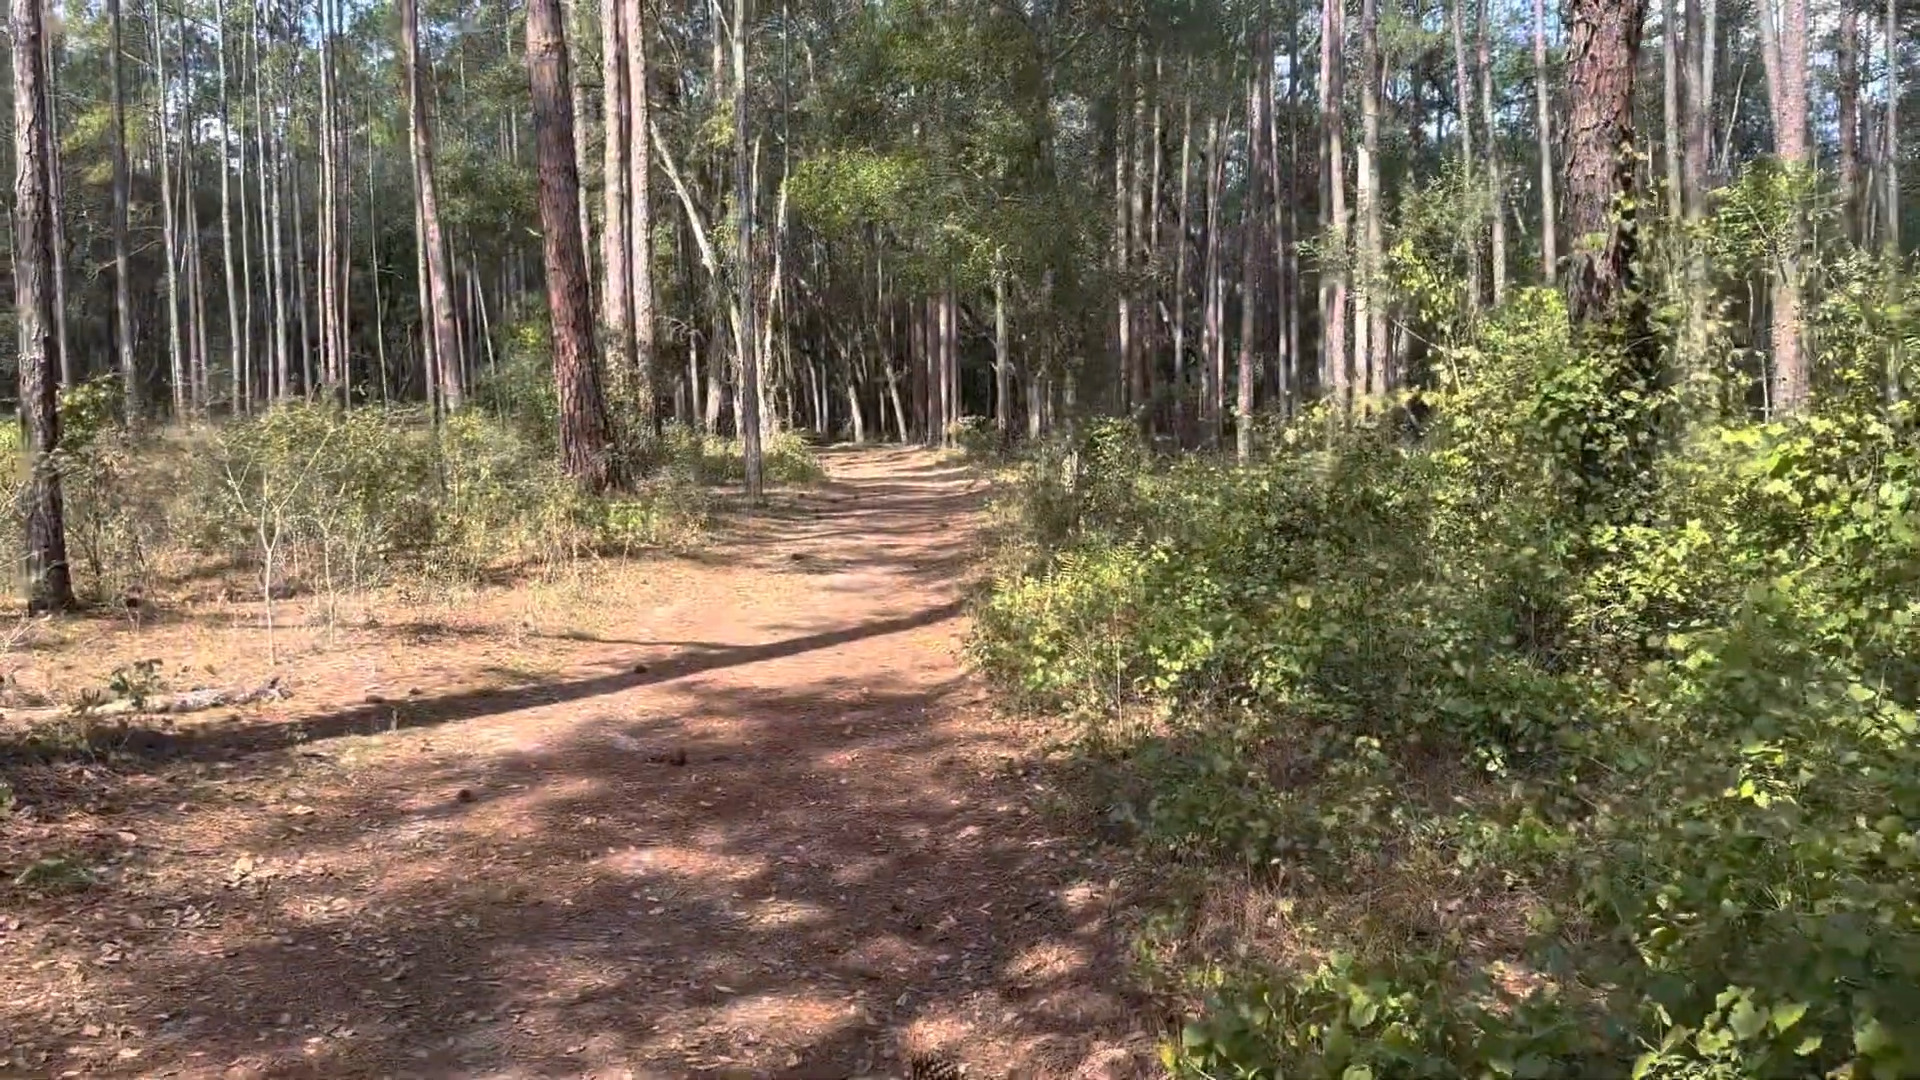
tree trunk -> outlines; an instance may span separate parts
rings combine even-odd
[[[112,134],[112,234],[114,266],[114,335],[121,381],[123,418],[130,423],[138,420],[141,413],[141,389],[135,359],[128,243],[129,191],[123,67],[123,25],[120,0],[106,0],[109,23],[110,119]]]
[[[169,365],[174,419],[179,419],[186,413],[188,381],[184,362],[177,262],[177,230],[175,212],[172,156],[169,147],[168,130],[172,126],[166,114],[167,88],[163,25],[156,0],[150,6],[149,32],[151,40],[156,98],[157,156],[161,182],[161,199]]]
[[[1492,31],[1488,0],[1480,0],[1478,14],[1477,54],[1482,115],[1485,128],[1488,195],[1487,213],[1489,224],[1493,302],[1497,305],[1504,301],[1507,279],[1507,264],[1505,211],[1506,191],[1496,121],[1490,39]]]
[[[1541,218],[1540,222],[1542,281],[1551,286],[1556,278],[1558,262],[1557,232],[1559,225],[1556,203],[1551,94],[1548,70],[1548,54],[1546,36],[1545,0],[1533,0],[1533,43],[1535,74],[1536,128],[1540,174]]]
[[[609,423],[594,343],[592,301],[587,282],[589,273],[577,224],[580,200],[568,55],[558,0],[530,0],[527,9],[527,55],[538,156],[539,206],[543,233],[547,290],[552,325],[562,464],[569,475],[593,492],[608,491],[616,482]]]
[[[1764,0],[1758,11],[1777,154],[1781,164],[1798,176],[1811,166],[1808,135],[1808,0]],[[1777,415],[1794,415],[1804,411],[1810,392],[1810,365],[1802,343],[1803,326],[1799,252],[1807,232],[1801,207],[1794,207],[1784,249],[1778,252],[1772,289],[1771,360],[1768,383],[1769,410]],[[1776,12],[1784,18],[1776,27]]]
[[[1269,189],[1273,194],[1273,265],[1276,273],[1275,304],[1279,322],[1275,341],[1277,352],[1272,385],[1276,408],[1284,419],[1294,414],[1300,329],[1297,258],[1298,202],[1297,178],[1299,169],[1297,112],[1299,101],[1300,45],[1300,1],[1290,0],[1289,16],[1286,106],[1287,151],[1283,160],[1279,106],[1269,109],[1268,137]]]
[[[1885,251],[1890,257],[1898,258],[1902,252],[1901,191],[1899,179],[1899,128],[1898,105],[1900,91],[1897,10],[1897,0],[1886,0],[1884,41],[1887,90],[1884,125],[1886,145],[1884,174],[1886,210]]]
[[[242,411],[243,389],[242,351],[247,329],[241,319],[234,258],[230,156],[231,113],[229,101],[225,2],[218,0],[215,6],[216,44],[218,59],[220,126],[219,156],[221,225],[226,306],[228,312],[230,383],[230,409],[236,414]],[[244,158],[244,140],[240,150]]]
[[[740,359],[740,435],[743,451],[746,494],[751,501],[759,501],[764,493],[761,439],[760,361],[753,331],[756,321],[753,275],[753,196],[747,125],[748,118],[746,45],[749,31],[746,0],[733,0],[732,31],[735,211],[737,248],[735,318],[736,342]]]
[[[301,389],[303,396],[311,397],[317,385],[312,348],[314,339],[307,288],[308,279],[304,235],[304,210],[298,153],[289,142],[285,150],[288,172],[287,182],[291,198],[290,230],[293,243],[293,287],[302,377]],[[287,112],[291,115],[291,101]]]
[[[1355,365],[1367,396],[1377,399],[1386,393],[1384,374],[1386,358],[1385,324],[1382,289],[1383,237],[1380,212],[1381,178],[1379,159],[1380,97],[1381,70],[1378,31],[1379,14],[1376,0],[1361,0],[1361,83],[1362,136],[1356,162],[1356,188],[1360,216],[1359,281],[1354,296]]]
[[[52,0],[44,0],[42,29],[44,92],[47,99],[47,118],[46,122],[48,187],[50,209],[54,338],[60,384],[70,387],[85,376],[85,371],[71,351],[68,329],[68,258],[65,213],[65,181],[58,106],[61,50],[55,35],[55,11]]]
[[[1006,271],[1004,265],[996,265],[993,280],[994,299],[995,351],[995,424],[997,435],[1003,444],[1009,439],[1011,432],[1013,377],[1006,306]]]
[[[1621,324],[1629,318],[1637,237],[1630,201],[1617,208],[1615,200],[1629,200],[1635,188],[1632,103],[1645,0],[1570,0],[1567,49],[1570,108],[1566,146],[1567,210],[1574,242],[1567,280],[1568,311],[1576,328]]]
[[[627,126],[632,138],[627,164],[630,173],[625,187],[631,204],[627,225],[631,246],[627,265],[632,294],[631,309],[635,391],[641,424],[659,435],[660,419],[657,403],[658,367],[652,234],[651,157],[647,134],[651,121],[650,86],[647,33],[640,0],[620,0],[624,21],[624,41],[627,51],[628,69],[626,84],[631,117]]]
[[[1266,129],[1264,84],[1271,80],[1271,63],[1268,53],[1268,32],[1263,11],[1256,29],[1249,66],[1248,91],[1248,147],[1245,196],[1242,209],[1241,236],[1242,243],[1240,337],[1237,357],[1235,417],[1236,459],[1243,465],[1251,460],[1253,441],[1253,413],[1259,376],[1258,338],[1260,334],[1259,305],[1260,290],[1259,268],[1264,264],[1266,247],[1262,232],[1267,214],[1263,203],[1266,174],[1264,155],[1265,140],[1257,136]]]
[[[1683,191],[1684,170],[1682,152],[1680,73],[1682,69],[1683,48],[1675,0],[1661,0],[1662,64],[1662,139],[1666,210],[1670,221],[1681,221],[1684,200]]]
[[[1704,0],[1686,0],[1685,32],[1688,43],[1686,54],[1687,64],[1683,81],[1686,118],[1685,179],[1684,203],[1687,220],[1697,222],[1704,219],[1709,181],[1711,149],[1711,88],[1707,85],[1710,44],[1706,41],[1707,29],[1704,14]],[[1704,279],[1703,274],[1695,278],[1696,288]]]
[[[1225,218],[1221,205],[1224,185],[1224,163],[1221,119],[1216,118],[1209,121],[1207,158],[1208,192],[1206,247],[1204,252],[1205,296],[1203,322],[1203,358],[1199,409],[1208,446],[1217,448],[1223,439],[1225,354],[1224,325],[1225,287],[1221,233]]]
[[[25,525],[24,548],[27,598],[30,612],[70,608],[73,598],[65,542],[61,477],[55,460],[61,444],[55,377],[52,272],[53,229],[48,156],[51,140],[46,81],[41,0],[12,0],[10,15],[12,53],[15,157],[13,248],[19,401],[28,476],[19,497]]]
[[[1859,159],[1859,33],[1858,16],[1851,3],[1843,2],[1837,14],[1839,24],[1837,50],[1838,164],[1843,230],[1849,240],[1858,243],[1863,239],[1860,199],[1861,189]]]
[[[1464,27],[1464,9],[1468,0],[1454,0],[1451,19],[1461,154],[1462,179],[1465,192],[1478,192],[1475,182],[1475,160],[1472,127],[1473,102],[1472,87],[1469,77]],[[1476,225],[1469,232],[1467,251],[1469,307],[1477,311],[1482,301],[1481,229]]]
[[[632,358],[634,290],[628,261],[633,248],[629,235],[631,204],[627,188],[630,175],[629,151],[644,146],[645,128],[633,128],[628,85],[627,28],[623,10],[626,0],[601,0],[602,71],[603,209],[600,234],[602,273],[600,293],[604,345],[608,372],[623,373]],[[591,235],[583,224],[583,235]]]
[[[399,0],[403,57],[408,85],[411,139],[420,222],[419,244],[424,250],[430,311],[424,315],[431,328],[437,385],[444,411],[458,410],[465,396],[456,335],[446,252],[441,229],[434,172],[432,120],[427,111],[426,75],[419,46],[417,0]],[[577,223],[568,221],[567,230],[577,231]]]
[[[1346,260],[1350,251],[1345,184],[1342,106],[1344,98],[1344,32],[1345,0],[1332,0],[1323,4],[1322,45],[1320,70],[1323,167],[1322,172],[1323,241],[1328,249],[1322,259],[1321,284],[1323,343],[1323,386],[1341,410],[1352,406],[1353,387],[1347,319],[1348,285]]]
[[[1185,362],[1188,279],[1188,258],[1190,222],[1190,180],[1193,137],[1192,116],[1192,96],[1190,90],[1183,104],[1182,136],[1176,232],[1174,238],[1174,256],[1175,272],[1171,334],[1172,338],[1172,395],[1174,436],[1177,444],[1184,446],[1189,432]]]
[[[1118,364],[1114,386],[1114,399],[1123,415],[1129,409],[1128,393],[1135,365],[1131,284],[1131,255],[1129,201],[1129,163],[1135,78],[1131,62],[1131,50],[1127,48],[1119,78],[1120,91],[1115,100],[1113,126],[1113,212],[1112,265],[1116,303],[1116,357]]]

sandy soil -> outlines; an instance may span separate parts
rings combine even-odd
[[[292,698],[131,733],[116,754],[0,759],[18,804],[0,826],[0,1075],[228,1077],[904,1077],[934,1061],[966,1065],[966,1077],[1131,1076],[1148,1057],[1117,958],[1113,884],[1096,853],[1046,809],[1052,797],[1033,739],[992,712],[961,662],[965,594],[980,554],[983,483],[967,469],[928,454],[894,450],[828,453],[829,483],[732,517],[697,558],[651,560],[562,588],[518,585],[457,596],[424,596],[371,625],[283,630],[277,644]],[[16,685],[55,684],[151,655],[173,679],[241,683],[268,673],[258,623],[189,610],[166,618],[71,625],[12,655]],[[72,891],[14,883],[24,869],[49,857],[88,871],[92,884]]]

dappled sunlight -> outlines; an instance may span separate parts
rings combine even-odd
[[[595,636],[552,641],[551,673],[508,688],[468,689],[457,664],[463,636],[437,638],[420,656],[448,685],[388,665],[377,702],[350,680],[307,684],[294,702],[181,724],[162,753],[128,762],[167,789],[133,803],[126,857],[139,882],[112,964],[82,959],[44,924],[22,946],[78,964],[65,984],[46,977],[0,1001],[6,1024],[50,1007],[73,1060],[128,1075],[173,1062],[190,1076],[236,1066],[259,1075],[545,1075],[599,1068],[668,1076],[727,1069],[797,1077],[881,1074],[914,1050],[903,1034],[923,1017],[970,1015],[958,1048],[984,1068],[1016,1065],[1025,1050],[1133,1037],[1129,1016],[1061,993],[1074,980],[1108,994],[1116,959],[1074,847],[1044,833],[1011,762],[1033,752],[973,706],[979,695],[956,670],[960,578],[904,596],[890,564],[840,569],[863,579],[854,594],[790,572],[781,544],[812,552],[812,540],[760,544],[732,566],[672,570],[616,601],[633,605],[628,619],[600,618]],[[834,485],[883,521],[891,494],[862,490],[911,455],[838,457]],[[769,583],[755,604],[687,604],[709,577],[735,582],[759,574]],[[939,559],[957,520],[930,516],[920,526],[927,558]],[[954,477],[928,481],[954,514],[977,504]],[[1056,957],[1043,971],[1017,958]]]

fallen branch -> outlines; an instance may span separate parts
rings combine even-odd
[[[0,712],[0,718],[19,724],[31,725],[39,721],[52,721],[77,717],[90,718],[135,715],[175,715],[284,699],[289,696],[278,676],[260,685],[252,687],[197,689],[174,695],[159,695],[117,699],[96,704],[84,703],[66,707],[11,710]]]

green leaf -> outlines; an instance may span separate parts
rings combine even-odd
[[[1743,996],[1734,1006],[1728,1016],[1728,1025],[1742,1041],[1751,1040],[1764,1031],[1769,1019],[1768,1014],[1754,1005],[1748,997]]]
[[[1776,1033],[1785,1033],[1796,1025],[1804,1016],[1808,1009],[1808,1004],[1801,1002],[1790,1002],[1772,1007],[1770,1021]]]

